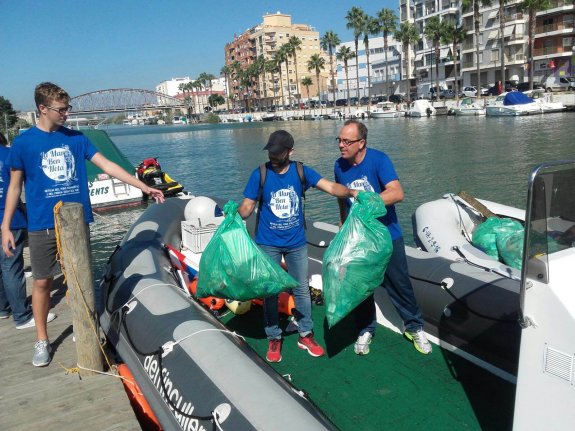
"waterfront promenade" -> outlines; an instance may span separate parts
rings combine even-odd
[[[12,430],[32,430],[36,429],[65,431],[140,430],[141,428],[119,378],[100,374],[81,378],[78,374],[66,371],[76,366],[76,350],[72,332],[72,315],[65,296],[66,289],[61,277],[55,280],[52,296],[52,311],[57,313],[57,317],[48,327],[53,353],[53,359],[49,366],[40,368],[33,367],[31,362],[36,335],[35,329],[16,330],[12,319],[0,320],[0,427],[3,431]],[[31,278],[27,278],[28,293],[31,294]]]

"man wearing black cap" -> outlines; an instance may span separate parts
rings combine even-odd
[[[291,134],[283,130],[279,130],[271,134],[264,149],[268,151],[269,162],[266,163],[265,178],[260,198],[260,180],[261,176],[259,167],[253,171],[244,190],[244,199],[237,212],[245,219],[253,212],[259,198],[261,203],[255,241],[271,258],[279,264],[283,256],[288,268],[288,273],[300,283],[299,287],[293,290],[299,334],[298,347],[307,351],[312,356],[316,357],[324,355],[324,350],[315,340],[313,334],[313,321],[311,315],[311,302],[308,284],[308,256],[304,225],[304,215],[302,209],[302,195],[310,186],[340,198],[356,197],[358,192],[328,180],[311,168],[304,166],[304,181],[299,177],[296,162],[289,161],[293,151],[294,141]],[[266,359],[270,362],[281,362],[282,331],[278,324],[278,297],[274,296],[264,299],[264,318],[265,330],[269,343]]]

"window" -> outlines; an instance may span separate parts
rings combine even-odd
[[[562,44],[564,48],[568,48],[573,46],[573,38],[571,37],[564,37],[562,41]]]
[[[491,61],[499,61],[499,56],[500,52],[497,48],[497,50],[492,50],[491,53]]]

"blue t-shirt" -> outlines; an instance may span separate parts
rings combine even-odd
[[[16,138],[13,143],[7,163],[13,169],[22,170],[24,175],[29,231],[35,231],[54,228],[54,219],[53,208],[58,201],[83,203],[86,223],[92,222],[93,218],[89,196],[86,165],[85,160],[90,160],[98,151],[94,145],[80,132],[61,127],[55,132],[45,132],[34,126]]]
[[[0,168],[1,172],[0,177],[0,219],[2,219],[4,215],[6,197],[10,180],[10,171],[5,162],[8,157],[10,150],[8,147],[0,146]],[[10,229],[23,229],[27,227],[26,216],[22,208],[22,205],[19,201],[19,205],[17,206],[10,224]]]
[[[380,193],[385,189],[385,185],[394,180],[398,180],[398,176],[392,163],[388,156],[384,153],[378,150],[367,148],[365,156],[363,160],[359,165],[353,166],[345,158],[340,158],[335,162],[334,173],[336,182],[345,185],[351,189],[371,191]],[[387,226],[393,240],[398,239],[402,237],[402,232],[397,217],[394,205],[386,205],[387,214],[379,220]],[[353,197],[345,200],[349,209],[353,201]]]
[[[297,172],[296,163],[292,161],[287,172],[283,174],[276,173],[268,162],[266,166],[267,172],[262,192],[262,199],[261,212],[259,216],[259,223],[255,240],[259,244],[278,247],[293,248],[301,247],[306,243],[302,197],[303,191],[302,183]],[[260,181],[260,171],[259,167],[253,171],[243,192],[244,197],[257,201]],[[311,168],[304,166],[305,183],[305,190],[316,186],[322,176]]]

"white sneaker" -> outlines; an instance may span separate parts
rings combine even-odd
[[[365,333],[359,336],[354,345],[354,352],[358,355],[367,355],[369,352],[369,345],[373,336],[371,332],[365,332]]]
[[[35,351],[33,357],[32,364],[37,367],[45,366],[49,364],[51,360],[51,348],[50,344],[48,340],[40,340],[35,343]]]
[[[427,338],[423,330],[420,329],[416,332],[405,332],[404,335],[408,340],[412,341],[414,346],[416,350],[423,354],[428,354],[432,352],[432,347]]]
[[[32,318],[27,322],[19,325],[16,325],[16,329],[20,330],[22,329],[26,329],[35,327],[35,322],[34,317],[30,317]],[[48,323],[52,321],[57,317],[55,313],[49,312],[47,316],[47,323]]]

